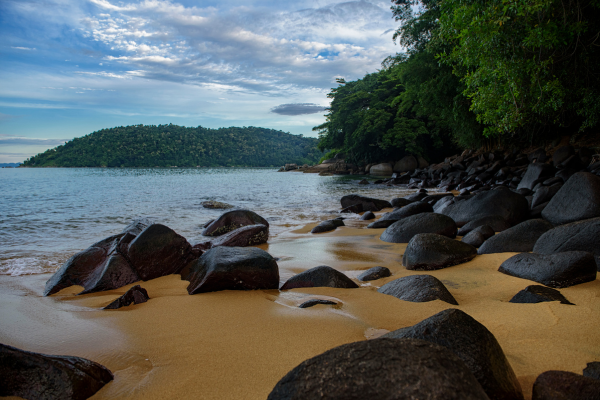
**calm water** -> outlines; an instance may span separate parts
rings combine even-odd
[[[200,202],[207,200],[217,200],[254,211],[269,220],[272,239],[284,231],[313,222],[329,218],[340,209],[339,199],[345,194],[356,193],[388,200],[408,193],[399,189],[376,185],[358,185],[358,177],[321,177],[316,174],[280,173],[269,169],[0,169],[0,274],[18,275],[53,271],[73,254],[106,237],[119,232],[135,217],[146,217],[170,227],[185,237],[193,244],[201,240],[202,224],[220,215],[224,211],[204,209]]]

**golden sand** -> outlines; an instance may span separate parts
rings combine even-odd
[[[412,325],[442,310],[453,307],[463,310],[487,327],[499,341],[521,384],[526,398],[530,398],[533,381],[543,371],[557,369],[580,373],[588,362],[600,360],[600,284],[599,280],[560,290],[575,306],[552,302],[533,304],[513,304],[508,302],[516,293],[534,282],[508,276],[497,271],[500,264],[515,253],[506,253],[478,256],[470,262],[438,271],[426,272],[443,281],[460,305],[456,307],[441,301],[411,303],[378,293],[377,288],[394,279],[423,272],[408,271],[400,263],[406,244],[385,243],[378,239],[383,229],[363,229],[367,222],[351,221],[333,232],[315,235],[309,233],[314,224],[279,236],[272,243],[260,246],[278,259],[282,283],[294,274],[319,265],[328,265],[354,278],[364,270],[379,265],[388,267],[394,276],[361,285],[358,289],[309,288],[286,291],[225,291],[189,296],[186,290],[187,282],[174,275],[140,283],[152,298],[146,303],[115,310],[100,309],[127,291],[132,285],[108,292],[76,296],[81,287],[71,287],[49,298],[41,295],[49,274],[16,277],[0,276],[0,342],[35,352],[81,356],[103,364],[114,373],[115,379],[96,394],[92,399],[265,399],[277,381],[300,362],[341,344],[374,338],[389,331]],[[312,297],[337,301],[337,306],[319,305],[302,310],[297,306]]]

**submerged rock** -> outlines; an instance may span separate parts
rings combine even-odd
[[[147,291],[139,285],[136,285],[131,288],[124,294],[109,304],[103,309],[116,309],[128,306],[132,304],[138,304],[146,302],[150,299],[149,298]]]
[[[533,386],[532,396],[532,400],[600,400],[600,381],[574,373],[565,371],[546,371],[538,376]]]
[[[212,222],[203,230],[202,235],[207,236],[219,236],[241,227],[251,225],[261,224],[269,227],[269,223],[264,218],[252,211],[248,210],[232,210],[225,213]]]
[[[470,261],[477,255],[477,251],[474,247],[462,242],[434,233],[416,234],[409,242],[403,256],[402,264],[409,270],[422,270],[426,271],[442,269],[455,265]]]
[[[391,205],[388,201],[366,197],[355,194],[347,195],[341,198],[341,204],[342,208],[346,208],[350,206],[358,204],[362,204],[362,211],[373,211],[373,212],[382,210],[382,209],[391,207]]]
[[[200,204],[205,208],[210,209],[229,209],[234,207],[235,206],[226,203],[210,200],[212,201],[204,201]]]
[[[391,272],[388,268],[380,266],[376,266],[365,271],[358,276],[358,280],[363,281],[369,281],[376,280],[391,276]]]
[[[280,290],[287,290],[296,288],[313,287],[351,288],[358,288],[358,285],[345,275],[342,273],[328,266],[318,266],[302,272],[292,277],[286,281]]]
[[[272,400],[310,400],[315,399],[342,400],[386,399],[433,399],[458,400],[487,399],[485,393],[472,374],[458,357],[444,347],[420,340],[377,339],[346,344],[332,349],[301,363],[287,374],[277,383],[267,399]]]
[[[544,302],[559,301],[563,304],[573,305],[573,303],[569,302],[558,290],[549,288],[544,286],[536,285],[530,285],[516,294],[509,302],[514,303],[537,303]]]
[[[329,300],[317,299],[312,299],[302,303],[299,307],[300,308],[307,308],[312,307],[319,304],[324,305],[336,305],[338,304],[334,302]]]
[[[416,302],[427,302],[435,300],[441,300],[454,305],[458,305],[456,300],[443,284],[443,283],[436,278],[430,275],[412,275],[389,282],[377,290],[380,293],[393,296],[401,300]]]
[[[486,254],[506,252],[528,252],[532,251],[536,242],[544,233],[553,228],[550,223],[542,219],[534,219],[523,222],[493,236],[486,240],[478,250],[478,254]]]
[[[382,338],[409,339],[421,339],[444,347],[450,350],[463,361],[478,381],[490,399],[495,400],[523,399],[522,391],[516,376],[501,347],[494,336],[486,327],[464,312],[457,309],[447,309],[413,326],[404,328],[385,334]]]
[[[542,217],[554,225],[560,225],[591,218],[600,217],[600,177],[587,172],[578,172],[571,176],[554,196],[542,212]]]
[[[457,228],[455,222],[450,218],[442,214],[430,213],[423,213],[414,215],[395,222],[386,229],[380,237],[382,241],[394,243],[408,243],[415,235],[423,233],[434,233],[452,238],[456,237]]]
[[[83,400],[92,396],[113,379],[113,374],[107,368],[93,361],[73,356],[58,356],[35,353],[22,350],[8,345],[0,344],[0,396],[15,396],[27,399],[48,399]]]

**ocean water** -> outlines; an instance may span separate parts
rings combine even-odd
[[[0,274],[18,275],[53,272],[71,256],[104,238],[119,232],[134,218],[145,217],[170,227],[194,244],[202,240],[201,232],[203,224],[225,212],[203,208],[201,202],[208,200],[226,202],[238,208],[251,209],[270,222],[270,240],[276,240],[278,235],[309,223],[335,217],[341,207],[339,201],[342,196],[353,193],[389,200],[412,192],[400,188],[381,185],[358,185],[359,180],[365,177],[340,176],[326,177],[295,172],[279,173],[272,169],[248,169],[226,168],[203,169],[165,168],[133,169],[79,168],[70,169],[50,168],[40,169],[21,168],[17,169],[0,169]],[[359,216],[346,214],[351,219]]]

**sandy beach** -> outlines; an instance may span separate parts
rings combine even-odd
[[[100,310],[134,285],[105,292],[76,296],[82,287],[71,287],[49,297],[42,297],[44,285],[51,275],[0,276],[0,342],[34,352],[85,357],[102,364],[114,372],[115,378],[91,399],[193,399],[265,399],[279,379],[300,362],[341,344],[375,338],[387,332],[415,324],[447,308],[456,307],[475,318],[492,332],[502,347],[520,382],[526,399],[530,399],[533,382],[540,373],[555,369],[580,373],[588,362],[600,360],[600,283],[598,280],[559,290],[574,306],[551,302],[532,304],[514,304],[508,302],[517,292],[534,283],[497,272],[501,263],[516,253],[481,255],[467,263],[428,273],[441,280],[460,304],[455,307],[439,300],[426,303],[407,302],[377,292],[377,288],[394,279],[423,272],[409,271],[400,264],[406,244],[387,243],[378,239],[384,229],[363,229],[368,221],[348,220],[346,226],[325,234],[311,234],[312,223],[299,230],[285,232],[261,247],[278,259],[281,283],[298,272],[320,265],[327,265],[345,273],[361,285],[359,289],[312,288],[284,291],[227,291],[190,295],[186,291],[188,282],[172,275],[141,283],[150,296],[149,302],[116,310]],[[393,276],[367,283],[355,280],[359,273],[374,266],[388,266]],[[337,306],[319,305],[303,310],[297,306],[312,297],[337,301]]]

